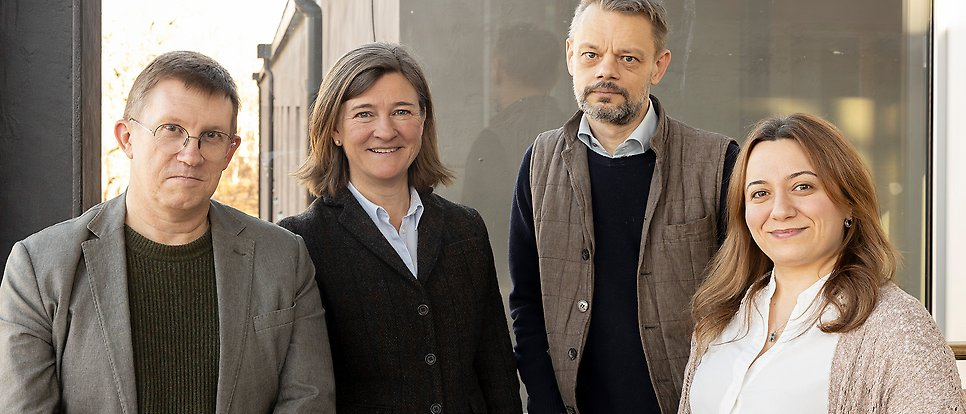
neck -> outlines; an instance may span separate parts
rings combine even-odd
[[[817,281],[832,271],[834,266],[834,260],[831,260],[818,266],[798,267],[776,265],[774,273],[776,284],[776,293],[780,293],[784,296],[788,294],[794,297],[810,287]]]
[[[639,115],[626,124],[619,125],[598,120],[591,117],[587,117],[589,126],[595,137],[604,147],[609,154],[613,154],[617,147],[625,141],[630,135],[643,121],[649,108],[650,102],[651,101],[647,100]]]
[[[377,184],[355,181],[349,178],[353,185],[368,200],[386,210],[389,215],[391,224],[398,229],[402,219],[408,210],[411,202],[408,181],[404,181],[400,184],[381,185]]]
[[[208,204],[204,204],[203,211],[169,211],[151,206],[144,206],[137,203],[131,203],[129,197],[126,207],[125,224],[144,237],[154,242],[166,245],[183,245],[191,242],[204,235],[208,228]]]

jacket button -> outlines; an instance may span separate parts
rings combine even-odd
[[[577,305],[579,312],[584,313],[588,311],[589,309],[589,303],[585,300],[581,300],[579,301],[578,301]]]
[[[575,348],[570,348],[568,352],[568,355],[571,360],[575,360],[577,356],[577,352]]]
[[[437,361],[437,357],[432,353],[430,353],[426,355],[424,359],[426,364],[430,366],[434,365]]]
[[[442,412],[442,408],[440,404],[438,403],[433,403],[430,408],[430,412],[433,414],[439,414]]]
[[[421,304],[417,307],[417,311],[418,315],[422,316],[426,316],[429,312],[429,306],[425,304]]]
[[[586,261],[590,259],[590,253],[588,249],[584,248],[581,252],[581,256],[584,261]]]

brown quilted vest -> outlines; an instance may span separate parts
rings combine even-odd
[[[731,139],[722,135],[699,130],[667,117],[656,98],[652,97],[659,120],[657,131],[650,144],[656,159],[643,225],[638,270],[638,320],[650,377],[664,413],[676,413],[689,351],[692,326],[689,303],[716,248],[718,211],[725,154]],[[535,233],[538,250],[543,305],[551,358],[562,397],[569,410],[575,408],[575,383],[593,307],[593,258],[595,249],[591,193],[586,146],[575,137],[582,114],[578,113],[561,128],[539,134],[533,146],[530,171]]]

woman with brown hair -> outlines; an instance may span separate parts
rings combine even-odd
[[[880,225],[877,199],[871,175],[857,153],[836,127],[824,120],[804,113],[761,120],[745,141],[728,189],[728,228],[725,242],[711,263],[707,278],[693,299],[693,315],[696,322],[693,347],[685,378],[679,413],[932,413],[965,412],[958,373],[952,354],[930,315],[917,300],[901,290],[891,281],[896,271],[898,256]]]
[[[311,153],[297,174],[310,191],[319,197],[305,212],[278,223],[303,237],[312,257],[326,315],[334,365],[338,413],[521,413],[519,389],[503,305],[486,230],[477,211],[448,201],[433,193],[434,186],[451,182],[452,175],[440,162],[432,101],[424,74],[409,52],[397,45],[376,43],[362,46],[345,54],[324,77],[310,122]]]

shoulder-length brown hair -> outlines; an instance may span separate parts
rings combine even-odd
[[[724,243],[709,265],[708,276],[693,298],[692,311],[695,322],[695,335],[698,352],[703,353],[722,333],[737,312],[746,293],[752,297],[768,284],[768,278],[763,276],[773,267],[773,263],[753,240],[745,220],[745,197],[744,188],[750,152],[761,142],[788,139],[798,142],[821,178],[832,202],[852,210],[853,224],[847,228],[843,225],[843,241],[833,270],[820,295],[818,310],[832,305],[838,312],[839,318],[818,325],[823,332],[846,333],[861,326],[875,307],[879,288],[894,277],[899,255],[887,238],[880,223],[875,187],[868,169],[854,148],[834,125],[816,116],[797,113],[784,117],[772,117],[761,120],[746,139],[733,171],[727,194],[727,231]]]
[[[400,45],[384,43],[371,43],[359,47],[343,55],[328,72],[322,82],[311,114],[309,135],[310,141],[309,155],[295,175],[314,196],[333,195],[349,183],[349,165],[343,148],[334,144],[333,133],[341,113],[342,104],[362,94],[376,83],[384,75],[398,73],[405,77],[417,92],[421,115],[424,119],[421,148],[408,171],[408,182],[420,192],[429,191],[439,184],[447,185],[453,181],[453,175],[441,162],[438,149],[433,106],[428,84],[421,68],[409,52]]]

